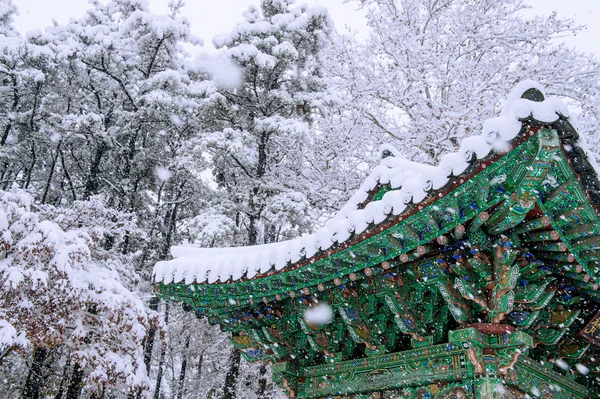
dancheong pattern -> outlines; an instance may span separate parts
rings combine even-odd
[[[596,208],[600,203],[597,176],[577,142],[579,136],[564,117],[554,122],[545,124],[530,118],[523,120],[520,134],[511,141],[508,153],[492,153],[481,159],[471,156],[469,169],[438,190],[431,190],[425,200],[412,205],[399,216],[391,216],[345,243],[280,270],[233,282],[209,284],[157,283],[157,291],[163,299],[182,301],[184,308],[232,333],[232,341],[248,361],[272,362],[273,379],[293,398],[561,398],[598,398],[597,376],[600,372],[600,354],[595,341],[581,333],[600,309],[600,219]],[[303,313],[319,303],[329,304],[335,316],[328,325],[313,325],[303,319]],[[369,201],[376,201],[393,188],[378,185]],[[557,359],[571,366],[565,370],[555,366]],[[573,371],[584,365],[587,376]]]

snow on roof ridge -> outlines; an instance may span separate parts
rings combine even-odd
[[[328,250],[334,243],[342,244],[353,234],[362,234],[371,223],[380,224],[389,214],[400,215],[410,203],[419,203],[429,195],[429,191],[441,188],[448,182],[451,176],[459,176],[467,169],[474,153],[478,159],[484,158],[493,150],[501,151],[508,148],[508,143],[518,135],[522,125],[521,120],[530,116],[541,122],[554,122],[561,116],[568,116],[568,109],[562,101],[552,98],[537,102],[521,98],[522,94],[532,87],[541,91],[541,85],[531,81],[524,81],[517,85],[509,95],[504,109],[499,117],[489,119],[484,122],[482,135],[464,138],[458,152],[444,155],[438,166],[419,164],[398,156],[385,157],[371,173],[339,213],[315,233],[292,240],[255,246],[220,248],[172,247],[171,253],[175,259],[156,263],[153,273],[156,282],[170,283],[183,281],[187,284],[224,282],[241,279],[244,275],[249,279],[275,268],[278,272],[289,263],[293,264],[304,258],[310,258],[320,251]],[[368,203],[363,209],[357,209],[368,199],[370,192],[379,184],[388,184],[395,189],[384,194],[381,200]],[[401,154],[389,145],[384,148],[395,155]]]

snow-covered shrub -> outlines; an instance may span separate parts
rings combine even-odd
[[[145,391],[149,384],[143,360],[142,342],[151,323],[157,323],[156,316],[147,310],[144,304],[124,283],[122,276],[126,273],[133,274],[127,258],[108,246],[106,240],[123,232],[127,225],[128,216],[105,208],[99,198],[77,202],[69,209],[41,208],[35,205],[31,196],[23,191],[15,189],[9,191],[0,191],[0,247],[2,251],[0,262],[0,350],[18,349],[25,356],[37,349],[51,349],[61,345],[69,349],[72,361],[77,363],[85,375],[85,389],[98,392],[122,383],[135,391]]]

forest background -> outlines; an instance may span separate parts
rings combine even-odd
[[[523,79],[537,79],[550,95],[563,98],[572,109],[571,121],[588,139],[589,157],[596,159],[600,146],[599,67],[594,56],[564,44],[584,33],[584,28],[555,14],[535,16],[521,0],[363,0],[357,3],[366,25],[361,33],[337,29],[326,8],[296,4],[289,0],[264,0],[247,8],[230,31],[211,39],[216,51],[201,53],[182,1],[171,1],[164,13],[154,13],[145,0],[95,0],[77,17],[23,33],[15,21],[19,1],[0,0],[0,249],[0,397],[57,398],[276,398],[282,395],[270,382],[268,367],[244,363],[217,326],[212,327],[177,305],[158,301],[153,292],[151,270],[155,262],[168,258],[170,245],[188,243],[208,247],[262,244],[294,238],[314,230],[338,211],[381,157],[380,147],[387,142],[400,149],[395,155],[430,164],[457,148],[462,138],[479,134],[483,121],[498,114],[510,89]]]

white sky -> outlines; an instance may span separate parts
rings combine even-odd
[[[212,51],[211,39],[217,34],[227,32],[242,18],[241,13],[251,4],[258,4],[260,0],[186,0],[186,5],[183,9],[183,14],[190,20],[193,33],[205,41],[204,51]],[[600,59],[600,0],[524,0],[534,8],[529,12],[533,15],[547,15],[553,11],[557,11],[560,16],[571,18],[581,25],[586,25],[585,30],[575,38],[568,38],[566,42],[586,52],[592,52]],[[69,18],[81,16],[89,6],[87,0],[13,0],[19,9],[19,15],[16,22],[18,27],[24,32],[36,28],[42,29],[51,24],[53,19],[61,23],[67,22]],[[346,25],[361,32],[366,32],[364,19],[361,13],[356,10],[356,3],[344,3],[344,0],[297,0],[296,3],[318,4],[327,7],[338,30],[343,30]],[[168,0],[149,0],[152,11],[165,14],[168,10]]]

